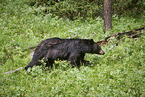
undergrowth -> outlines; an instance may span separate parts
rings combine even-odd
[[[31,50],[26,48],[35,46],[43,40],[52,37],[71,38],[76,37],[81,38],[94,39],[97,43],[97,41],[102,40],[109,35],[142,27],[145,25],[143,20],[145,15],[139,18],[121,17],[121,18],[114,14],[112,19],[113,25],[113,29],[103,34],[103,19],[100,17],[94,18],[96,19],[87,18],[83,20],[79,18],[73,21],[66,19],[59,18],[50,14],[45,14],[45,15],[41,13],[36,15],[34,12],[37,8],[30,6],[22,1],[16,0],[4,0],[0,5],[1,6],[0,11],[0,51],[0,97],[11,96],[63,96],[86,96],[90,97],[95,96],[114,96],[129,97],[127,96],[144,97],[145,95],[144,91],[145,83],[144,85],[145,79],[145,37],[144,30],[142,36],[135,39],[124,37],[118,42],[118,46],[115,45],[117,40],[114,38],[111,39],[107,45],[103,45],[102,48],[105,52],[105,55],[101,56],[94,54],[86,54],[85,59],[91,62],[87,65],[83,63],[80,69],[72,68],[67,61],[56,61],[52,69],[50,70],[43,69],[44,62],[42,66],[35,66],[32,70],[24,71],[26,70],[21,70],[15,73],[3,74],[5,72],[19,68],[27,65],[31,59]]]

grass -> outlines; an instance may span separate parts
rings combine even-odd
[[[27,65],[31,59],[31,50],[23,51],[23,50],[32,46],[36,45],[41,41],[48,38],[53,37],[70,38],[74,37],[85,38],[91,38],[96,41],[103,40],[105,37],[118,32],[128,31],[134,29],[142,27],[145,25],[143,20],[144,16],[143,14],[140,18],[118,17],[117,15],[113,15],[113,29],[109,31],[105,34],[103,32],[103,19],[99,17],[95,19],[91,19],[87,18],[86,20],[78,19],[73,21],[56,17],[50,14],[44,14],[40,12],[36,15],[35,13],[38,9],[34,7],[31,7],[22,1],[16,0],[5,0],[0,5],[1,6],[0,11],[0,50],[0,97],[11,96],[48,96],[86,96],[90,97],[95,96],[118,96],[129,97],[127,96],[144,97],[145,95],[145,56],[145,35],[143,30],[143,36],[137,39],[132,39],[124,37],[120,40],[118,46],[115,45],[116,41],[115,39],[111,39],[107,45],[102,46],[102,48],[106,54],[102,56],[89,54],[85,55],[85,59],[91,62],[89,66],[82,65],[80,69],[70,67],[68,62],[64,61],[57,61],[54,65],[53,70],[47,70],[43,69],[43,66],[36,66],[30,71],[21,70],[16,73],[2,74],[5,72],[19,68]]]

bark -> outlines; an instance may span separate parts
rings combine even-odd
[[[112,17],[111,4],[111,0],[104,0],[104,33],[109,29],[113,28],[112,27]]]

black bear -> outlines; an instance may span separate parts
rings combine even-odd
[[[44,40],[36,46],[35,53],[34,51],[33,57],[31,61],[25,68],[26,70],[30,67],[33,67],[35,65],[40,65],[41,63],[40,61],[43,57],[46,63],[46,67],[47,66],[53,67],[52,66],[55,60],[57,60],[57,59],[70,61],[70,62],[74,68],[74,66],[80,67],[80,62],[85,62],[84,58],[85,54],[86,53],[97,54],[101,54],[101,55],[105,54],[103,50],[101,48],[97,43],[92,40],[94,39],[83,39],[75,38],[77,39],[70,38],[72,39],[65,39],[59,38],[55,37],[57,38],[51,38]]]

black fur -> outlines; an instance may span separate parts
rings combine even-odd
[[[30,67],[33,67],[35,65],[40,65],[41,63],[40,61],[43,57],[46,63],[46,66],[52,66],[55,60],[59,59],[60,60],[67,60],[71,62],[72,66],[80,66],[80,62],[85,62],[84,58],[85,54],[85,53],[100,54],[104,54],[103,50],[101,48],[98,44],[93,41],[93,39],[67,39],[56,38],[52,38],[44,40],[42,42],[38,44],[35,50],[33,57],[31,61],[25,68],[26,70]]]

